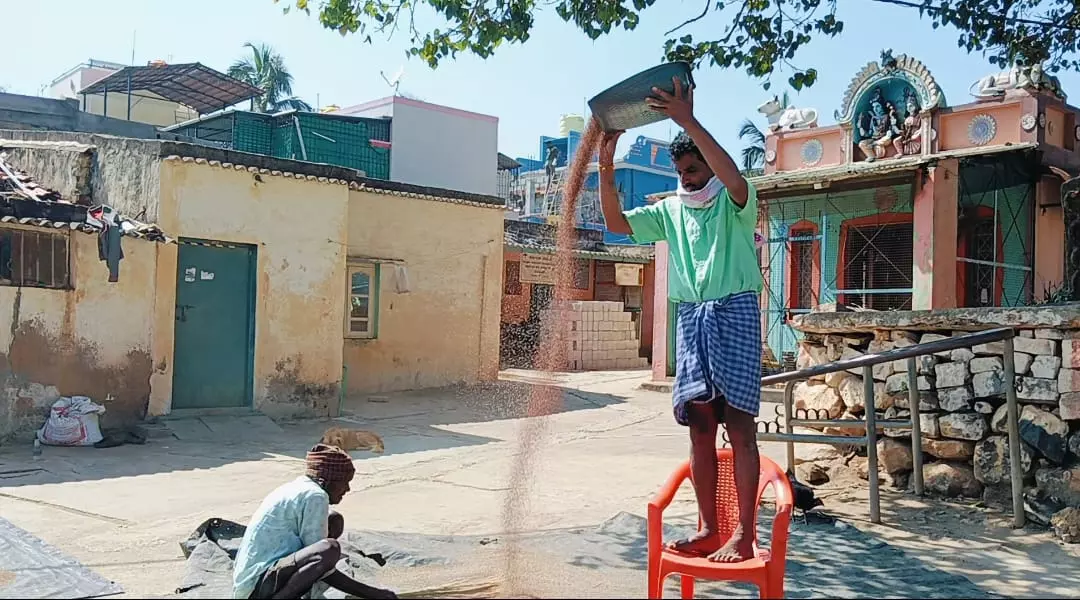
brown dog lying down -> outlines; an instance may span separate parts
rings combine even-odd
[[[331,427],[325,431],[320,441],[323,444],[335,446],[345,451],[362,450],[380,454],[384,453],[384,443],[379,435],[370,431],[340,427]]]

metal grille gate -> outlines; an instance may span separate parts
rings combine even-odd
[[[789,370],[794,368],[800,334],[788,323],[793,316],[810,312],[816,305],[836,302],[880,310],[910,309],[912,292],[912,201],[910,185],[899,185],[771,200],[760,208],[758,231],[763,240],[759,252],[765,284],[762,292],[763,348],[766,368]]]

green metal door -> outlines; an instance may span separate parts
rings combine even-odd
[[[176,303],[172,408],[177,409],[242,407],[251,406],[253,377],[255,282],[256,251],[254,247],[183,239],[179,245]]]

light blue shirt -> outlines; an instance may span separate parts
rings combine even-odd
[[[320,486],[308,477],[304,476],[278,487],[266,497],[253,516],[247,528],[238,551],[234,567],[234,598],[245,599],[251,596],[261,575],[277,561],[328,537],[329,496]]]

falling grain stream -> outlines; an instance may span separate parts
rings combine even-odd
[[[588,174],[588,166],[598,146],[602,132],[596,120],[591,118],[576,150],[565,181],[556,241],[556,285],[550,318],[543,323],[540,343],[533,361],[544,372],[553,373],[564,370],[567,363],[567,346],[560,334],[568,323],[565,307],[573,287],[573,250],[575,243],[575,216],[578,197]],[[548,423],[545,417],[561,410],[562,394],[560,389],[551,385],[535,385],[528,398],[527,418],[522,421],[515,455],[503,509],[503,531],[508,534],[522,531],[526,525],[534,470],[544,446]],[[505,589],[512,593],[525,593],[523,575],[528,569],[522,558],[518,541],[511,538],[506,545],[505,571],[503,575]]]

